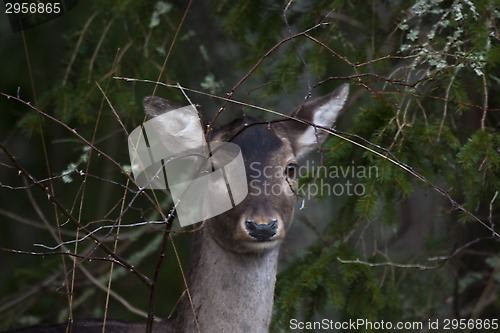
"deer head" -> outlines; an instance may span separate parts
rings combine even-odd
[[[296,110],[292,115],[303,122],[287,119],[277,121],[263,122],[248,118],[235,121],[217,130],[210,139],[216,142],[231,142],[240,146],[245,165],[249,192],[245,199],[234,208],[204,222],[211,236],[224,249],[239,253],[268,251],[277,247],[283,239],[292,220],[297,193],[297,170],[300,160],[309,152],[319,148],[326,137],[326,133],[312,124],[322,127],[331,128],[347,98],[349,85],[343,85],[330,94],[307,102]],[[161,113],[160,107],[170,106],[169,102],[156,97],[150,97],[145,108],[148,114],[155,116]]]

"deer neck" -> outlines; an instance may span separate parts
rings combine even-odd
[[[178,332],[189,332],[216,333],[227,332],[249,332],[264,333],[268,332],[271,319],[277,268],[278,248],[269,252],[245,254],[234,253],[223,248],[210,236],[207,228],[203,228],[194,238],[192,261],[188,278],[188,285],[193,305],[191,305],[188,297],[184,297],[173,318],[173,325]],[[196,314],[198,328],[195,322],[193,310]]]

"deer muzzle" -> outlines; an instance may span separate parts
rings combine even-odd
[[[273,218],[269,223],[265,224],[261,223],[257,223],[253,220],[245,220],[245,226],[248,233],[252,237],[256,240],[262,242],[269,241],[277,234],[278,228],[278,220]]]

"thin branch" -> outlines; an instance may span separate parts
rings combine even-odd
[[[97,257],[85,255],[77,254],[69,251],[60,251],[44,252],[26,251],[6,248],[0,247],[0,251],[6,252],[14,254],[45,257],[52,256],[67,256],[85,260],[86,261],[102,261],[111,262],[119,265],[125,269],[128,269],[128,266],[122,264],[122,262],[112,257]]]
[[[437,137],[437,141],[439,142],[446,118],[447,114],[448,106],[449,95],[454,81],[457,74],[458,74],[459,68],[457,67],[454,73],[451,77],[450,81],[446,89],[445,96],[445,98],[446,102],[444,103],[442,119],[440,124]]]
[[[182,87],[183,90],[194,92],[201,95],[210,96],[225,101],[263,111],[280,116],[286,119],[295,121],[312,126],[338,138],[344,140],[394,164],[418,179],[432,188],[447,199],[454,209],[462,211],[467,215],[493,233],[495,238],[500,238],[499,234],[487,224],[453,199],[448,192],[438,186],[408,165],[402,162],[388,149],[374,143],[358,135],[316,125],[310,122],[266,108],[238,101],[233,99],[221,97],[188,88]],[[114,77],[116,79],[134,82],[134,81],[150,83],[156,83],[150,80],[146,80],[121,77]],[[179,89],[179,85],[174,85],[158,83],[166,87]],[[360,142],[356,141],[350,138],[358,139]]]
[[[43,248],[49,250],[56,250],[62,247],[84,241],[92,236],[102,230],[108,229],[115,230],[117,227],[116,223],[112,225],[107,225],[101,226],[93,230],[89,230],[89,232],[83,237],[72,240],[62,242],[54,246],[48,246],[43,244],[35,243],[34,246]],[[120,228],[127,228],[138,227],[148,225],[164,225],[168,222],[162,221],[147,221],[145,222],[140,222],[129,224],[119,224]]]
[[[337,259],[340,263],[347,264],[356,264],[363,265],[371,267],[385,267],[387,266],[401,268],[406,268],[424,270],[433,270],[442,267],[443,263],[438,264],[436,265],[430,266],[419,264],[405,264],[395,263],[391,261],[386,262],[374,263],[363,261],[359,259],[351,260],[347,260],[337,257]]]
[[[486,75],[484,72],[482,76],[483,90],[483,112],[481,120],[481,129],[484,130],[486,117],[488,110],[488,88],[486,79]]]
[[[223,99],[225,102],[217,112],[207,127],[212,129],[213,125],[227,105],[227,103],[233,100],[233,96],[237,89],[250,77],[266,58],[267,58],[273,53],[280,47],[286,43],[290,41],[299,37],[308,37],[307,33],[318,28],[322,26],[327,25],[327,23],[320,23],[302,32],[293,35],[286,38],[282,40],[276,44],[262,56],[244,76],[233,86],[227,94],[228,97]]]
[[[75,60],[79,49],[83,41],[83,39],[92,22],[99,12],[95,12],[88,18],[81,32],[77,42],[74,50],[71,56],[70,60],[66,69],[64,77],[62,82],[62,86],[65,86],[68,80],[70,72],[71,72],[72,66]]]
[[[0,147],[15,166],[20,173],[38,186],[47,196],[48,200],[56,206],[60,212],[87,234],[89,233],[89,230],[76,219],[64,206],[57,198],[52,195],[48,187],[44,186],[40,183],[29,173],[22,167],[18,164],[16,159],[6,147],[0,142]],[[89,237],[95,242],[95,244],[98,246],[127,269],[134,273],[142,281],[148,286],[152,283],[150,279],[135,267],[131,265],[124,259],[101,242],[92,233]]]
[[[111,289],[109,285],[107,287],[100,281],[91,274],[88,270],[83,267],[78,267],[90,281],[93,284],[99,289],[105,292],[107,296],[106,305],[104,313],[105,317],[107,313],[108,298],[111,297],[117,301],[128,310],[132,313],[145,318],[147,317],[147,313],[137,308],[132,305],[123,297],[116,292]],[[112,272],[110,272],[110,280],[112,276]]]

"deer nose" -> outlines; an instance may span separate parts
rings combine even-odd
[[[245,222],[246,229],[251,237],[255,238],[258,241],[268,241],[277,233],[278,225],[278,220],[273,218],[269,223],[265,224],[261,224],[257,223],[253,220],[248,219]]]

